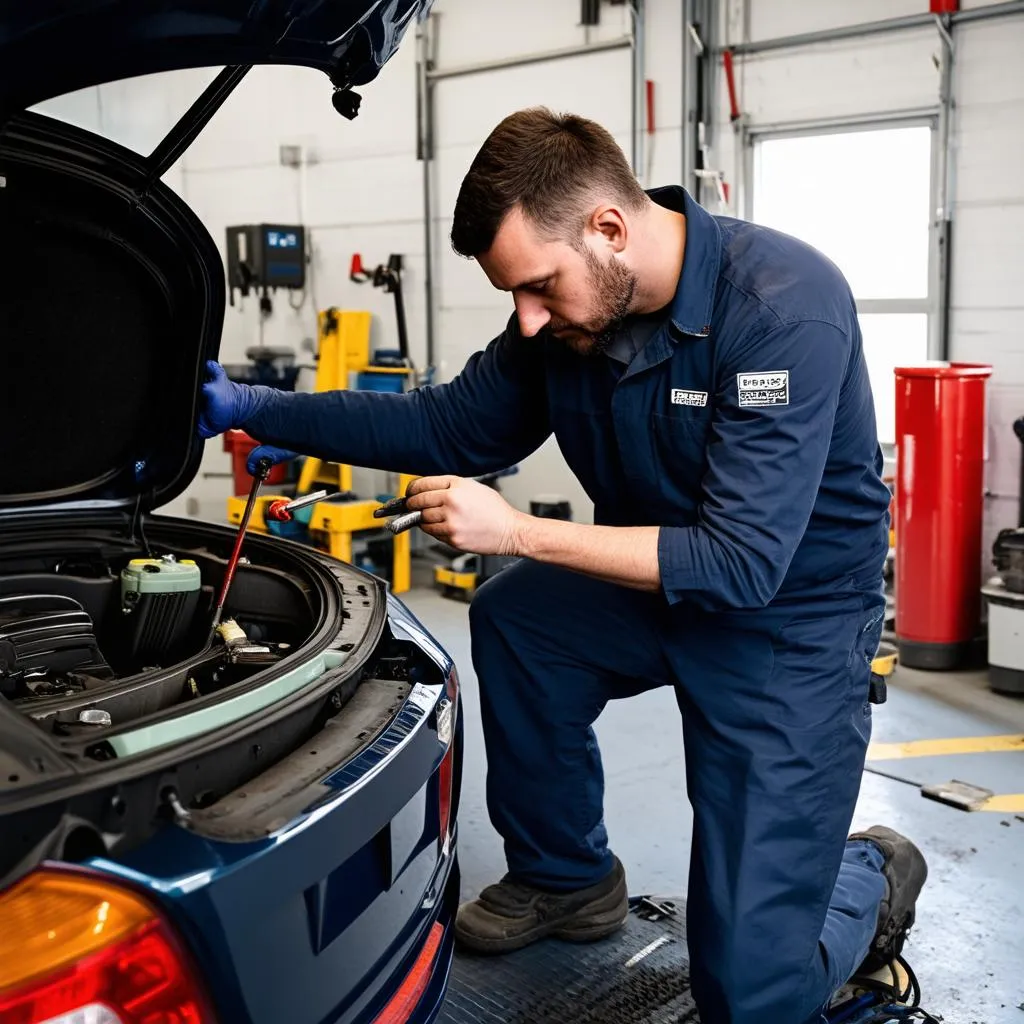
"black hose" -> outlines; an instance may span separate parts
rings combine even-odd
[[[1024,529],[1024,416],[1021,416],[1014,422],[1013,427],[1014,432],[1021,444],[1021,460],[1019,486],[1019,499],[1018,526]]]

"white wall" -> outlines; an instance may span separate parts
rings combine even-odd
[[[199,212],[220,247],[227,224],[265,220],[305,220],[313,240],[315,303],[373,310],[375,341],[395,340],[390,296],[348,281],[349,259],[358,250],[370,266],[396,251],[405,255],[408,321],[416,361],[425,361],[421,168],[415,157],[415,41],[409,37],[375,82],[362,89],[363,111],[352,123],[334,113],[327,81],[317,72],[276,67],[254,69],[166,180]],[[989,533],[1014,518],[1019,448],[1008,427],[1024,407],[1024,204],[1024,18],[958,28],[957,101],[952,340],[954,358],[993,362],[989,480]],[[492,290],[477,265],[454,256],[448,244],[451,210],[464,172],[487,132],[508,112],[535,103],[581,112],[605,123],[629,153],[630,61],[627,49],[444,80],[436,85],[435,244],[435,323],[440,379],[448,379],[501,328],[511,310],[509,298]],[[920,108],[937,104],[939,40],[933,29],[756,55],[736,62],[741,108],[752,125]],[[479,0],[436,0],[439,68],[617,37],[628,30],[625,7],[602,5],[602,25],[590,31],[578,25],[579,0],[525,0],[515,5],[480,4]],[[135,146],[152,145],[213,75],[189,72],[85,91],[58,103],[61,115]],[[928,8],[924,0],[721,0],[729,40],[759,39],[908,14]],[[682,2],[647,0],[647,76],[655,82],[657,131],[648,186],[681,180],[681,98]],[[503,489],[522,508],[537,493],[559,491],[571,500],[578,519],[591,517],[589,503],[550,442]],[[314,331],[312,298],[295,314],[281,293],[263,340],[299,347]],[[222,357],[236,361],[260,337],[254,297],[243,306],[226,309]],[[713,160],[736,186],[741,180],[741,157],[728,121],[723,78]],[[188,495],[200,499],[199,514],[221,519],[227,480],[217,475],[199,479]],[[309,158],[304,173],[279,165],[280,144],[299,144]],[[203,472],[225,474],[227,457],[209,444]],[[742,209],[743,196],[734,191],[732,213]]]
[[[1010,20],[966,25],[958,30],[957,109],[957,147],[953,241],[951,338],[953,359],[991,363],[988,488],[991,493],[986,506],[986,553],[998,528],[1016,525],[1022,447],[1010,429],[1014,420],[1024,414],[1024,238],[1024,40],[1024,16]]]

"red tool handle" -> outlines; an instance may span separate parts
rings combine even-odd
[[[282,498],[274,501],[269,504],[265,512],[265,518],[273,521],[285,523],[292,521],[292,514],[288,506],[290,504],[288,499]]]
[[[246,505],[235,541],[232,553],[229,559],[214,615],[211,631],[211,639],[220,623],[228,592],[235,573],[240,556],[246,530],[249,523],[259,489],[269,474],[272,464],[270,458],[261,458],[258,463]]]

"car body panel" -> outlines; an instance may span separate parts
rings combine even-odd
[[[369,1021],[381,1009],[435,921],[441,921],[448,933],[458,895],[458,871],[452,846],[442,853],[437,810],[438,769],[444,749],[431,726],[431,714],[442,688],[417,685],[397,719],[378,741],[342,769],[322,779],[323,798],[264,839],[239,844],[214,840],[176,824],[118,863],[96,858],[90,865],[143,888],[168,912],[201,965],[220,1019],[243,1024]],[[447,972],[452,947],[448,935],[436,969]]]
[[[259,64],[287,64],[320,69],[342,88],[370,82],[394,53],[412,21],[430,9],[430,0],[154,0],[1,0],[0,15],[0,113],[26,109],[45,100],[104,82],[187,68]]]

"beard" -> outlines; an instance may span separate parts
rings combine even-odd
[[[588,282],[593,298],[593,307],[586,321],[576,322],[553,319],[545,329],[577,354],[594,356],[604,353],[611,344],[630,311],[637,284],[636,275],[617,260],[612,259],[606,264],[602,263],[587,247],[583,254],[588,270]]]

